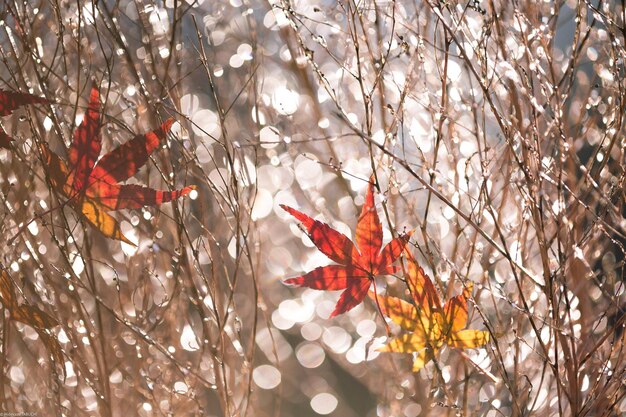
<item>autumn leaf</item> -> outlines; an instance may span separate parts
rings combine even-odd
[[[0,117],[10,115],[13,111],[19,107],[30,104],[46,104],[50,102],[43,97],[39,97],[26,93],[13,92],[0,89]],[[5,148],[10,149],[10,142],[14,140],[0,127],[0,148]]]
[[[9,316],[10,320],[18,321],[31,327],[38,333],[39,337],[54,359],[55,363],[60,364],[64,371],[63,352],[56,338],[48,331],[59,324],[55,319],[35,306],[26,303],[19,305],[15,294],[13,282],[5,270],[0,273],[0,300],[5,308],[9,311]]]
[[[433,283],[413,257],[408,253],[407,260],[407,282],[414,304],[405,301],[395,297],[383,297],[370,292],[370,298],[378,299],[383,313],[407,332],[393,339],[386,345],[378,350],[389,352],[416,353],[412,371],[417,372],[434,357],[437,351],[445,344],[457,348],[475,348],[486,344],[489,340],[489,333],[485,331],[466,329],[468,317],[468,300],[472,292],[473,284],[469,283],[465,288],[463,293],[452,298],[442,305]]]
[[[356,234],[356,245],[347,237],[324,223],[313,219],[305,214],[285,205],[281,205],[282,208],[301,222],[309,237],[318,249],[333,261],[339,264],[319,267],[302,276],[286,280],[285,283],[294,285],[303,286],[318,290],[344,290],[335,308],[330,317],[346,312],[358,305],[365,297],[375,276],[393,274],[397,272],[397,267],[392,265],[401,253],[410,238],[411,232],[392,239],[381,251],[383,231],[374,203],[373,183],[369,182],[364,206],[357,223]]]
[[[134,175],[148,160],[149,156],[166,138],[174,120],[169,119],[154,131],[137,136],[98,159],[101,149],[101,122],[99,91],[97,87],[93,85],[88,107],[81,124],[76,129],[70,149],[67,163],[51,151],[44,145],[40,147],[48,171],[51,184],[64,196],[68,199],[68,204],[72,207],[89,223],[107,237],[135,245],[123,235],[119,223],[108,212],[123,209],[136,209],[145,206],[157,206],[183,196],[194,190],[196,186],[188,186],[180,190],[170,191],[163,191],[132,184],[118,184]]]

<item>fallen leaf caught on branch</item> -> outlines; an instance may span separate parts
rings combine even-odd
[[[55,362],[61,366],[64,372],[63,352],[56,338],[48,331],[59,324],[55,319],[35,306],[25,303],[21,305],[18,304],[13,282],[5,270],[0,273],[0,300],[5,308],[9,311],[9,316],[10,320],[18,321],[31,327],[36,331],[45,347],[47,348]]]
[[[39,97],[26,93],[13,92],[0,89],[0,117],[10,115],[16,109],[22,106],[30,104],[49,104],[49,101],[43,97]],[[0,126],[0,148],[5,148],[10,149],[10,142],[14,140]]]
[[[98,159],[101,149],[101,130],[100,97],[98,88],[93,85],[87,111],[80,126],[76,129],[70,149],[67,163],[54,153],[45,144],[40,147],[48,172],[51,183],[55,189],[68,199],[68,204],[81,214],[84,219],[107,237],[135,245],[123,235],[118,222],[108,212],[123,209],[136,209],[145,206],[157,206],[183,196],[194,190],[196,186],[187,186],[180,190],[170,191],[157,190],[133,184],[118,184],[133,176],[147,162],[150,155],[166,137],[174,121],[169,119],[154,131],[137,136]]]
[[[375,276],[395,274],[399,268],[392,265],[402,252],[410,237],[411,232],[402,235],[393,239],[381,250],[383,233],[381,224],[374,203],[373,184],[370,180],[367,191],[365,203],[357,223],[356,236],[356,246],[349,238],[322,222],[313,219],[305,214],[285,205],[281,205],[282,208],[301,222],[309,237],[318,249],[328,257],[341,265],[330,265],[316,268],[312,271],[302,276],[286,280],[285,283],[320,290],[344,290],[330,318],[350,310],[363,301]]]
[[[434,357],[436,353],[444,344],[458,348],[475,348],[485,345],[489,340],[489,332],[470,329],[466,329],[468,317],[468,300],[472,292],[473,284],[468,282],[463,293],[452,298],[443,305],[431,280],[424,272],[415,259],[407,252],[407,283],[414,304],[405,301],[392,296],[384,297],[370,292],[371,299],[378,299],[383,313],[407,332],[393,339],[386,345],[378,350],[388,352],[417,353],[413,366],[413,371],[417,372]]]

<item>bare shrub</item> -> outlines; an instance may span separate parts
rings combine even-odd
[[[0,87],[44,96],[55,103],[49,106],[28,106],[0,122],[16,140],[11,150],[0,150],[2,262],[20,289],[20,296],[62,323],[51,331],[63,346],[65,364],[55,362],[30,327],[3,321],[1,410],[74,415],[339,415],[343,416],[504,415],[618,415],[624,412],[624,172],[624,6],[615,2],[404,1],[326,2],[290,1],[78,1],[43,0],[31,2],[7,1],[0,5]],[[332,321],[326,320],[337,299],[333,294],[285,287],[280,281],[329,262],[278,205],[301,207],[349,235],[355,224],[367,181],[373,171],[387,238],[415,227],[411,248],[445,297],[455,294],[469,281],[474,282],[472,327],[489,330],[492,340],[485,350],[445,350],[419,374],[411,373],[411,356],[376,352],[386,335],[375,305],[369,301]],[[103,145],[108,150],[172,117],[178,121],[166,144],[131,181],[169,190],[193,183],[198,195],[160,206],[114,213],[138,248],[107,239],[83,223],[51,188],[36,144],[44,142],[62,156],[84,111],[92,79],[101,87],[104,110]],[[406,287],[400,276],[379,280],[389,294],[404,295]]]

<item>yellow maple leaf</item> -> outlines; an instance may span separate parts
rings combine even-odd
[[[424,367],[444,344],[457,348],[475,348],[486,344],[489,340],[489,332],[471,329],[466,329],[468,317],[468,300],[471,294],[473,285],[469,283],[462,293],[450,299],[443,305],[431,280],[413,257],[406,251],[408,265],[407,272],[407,282],[414,304],[408,302],[395,297],[382,297],[370,292],[370,298],[378,297],[382,312],[407,332],[390,340],[388,344],[378,350],[386,352],[416,353],[412,371],[417,372]]]

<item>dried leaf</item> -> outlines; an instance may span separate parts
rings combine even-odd
[[[13,286],[13,282],[5,270],[0,273],[0,300],[4,306],[9,312],[11,320],[15,320],[34,328],[42,342],[52,356],[55,363],[60,365],[64,369],[63,353],[60,345],[54,336],[48,331],[59,324],[55,319],[35,306],[25,303],[21,305],[18,304]]]

